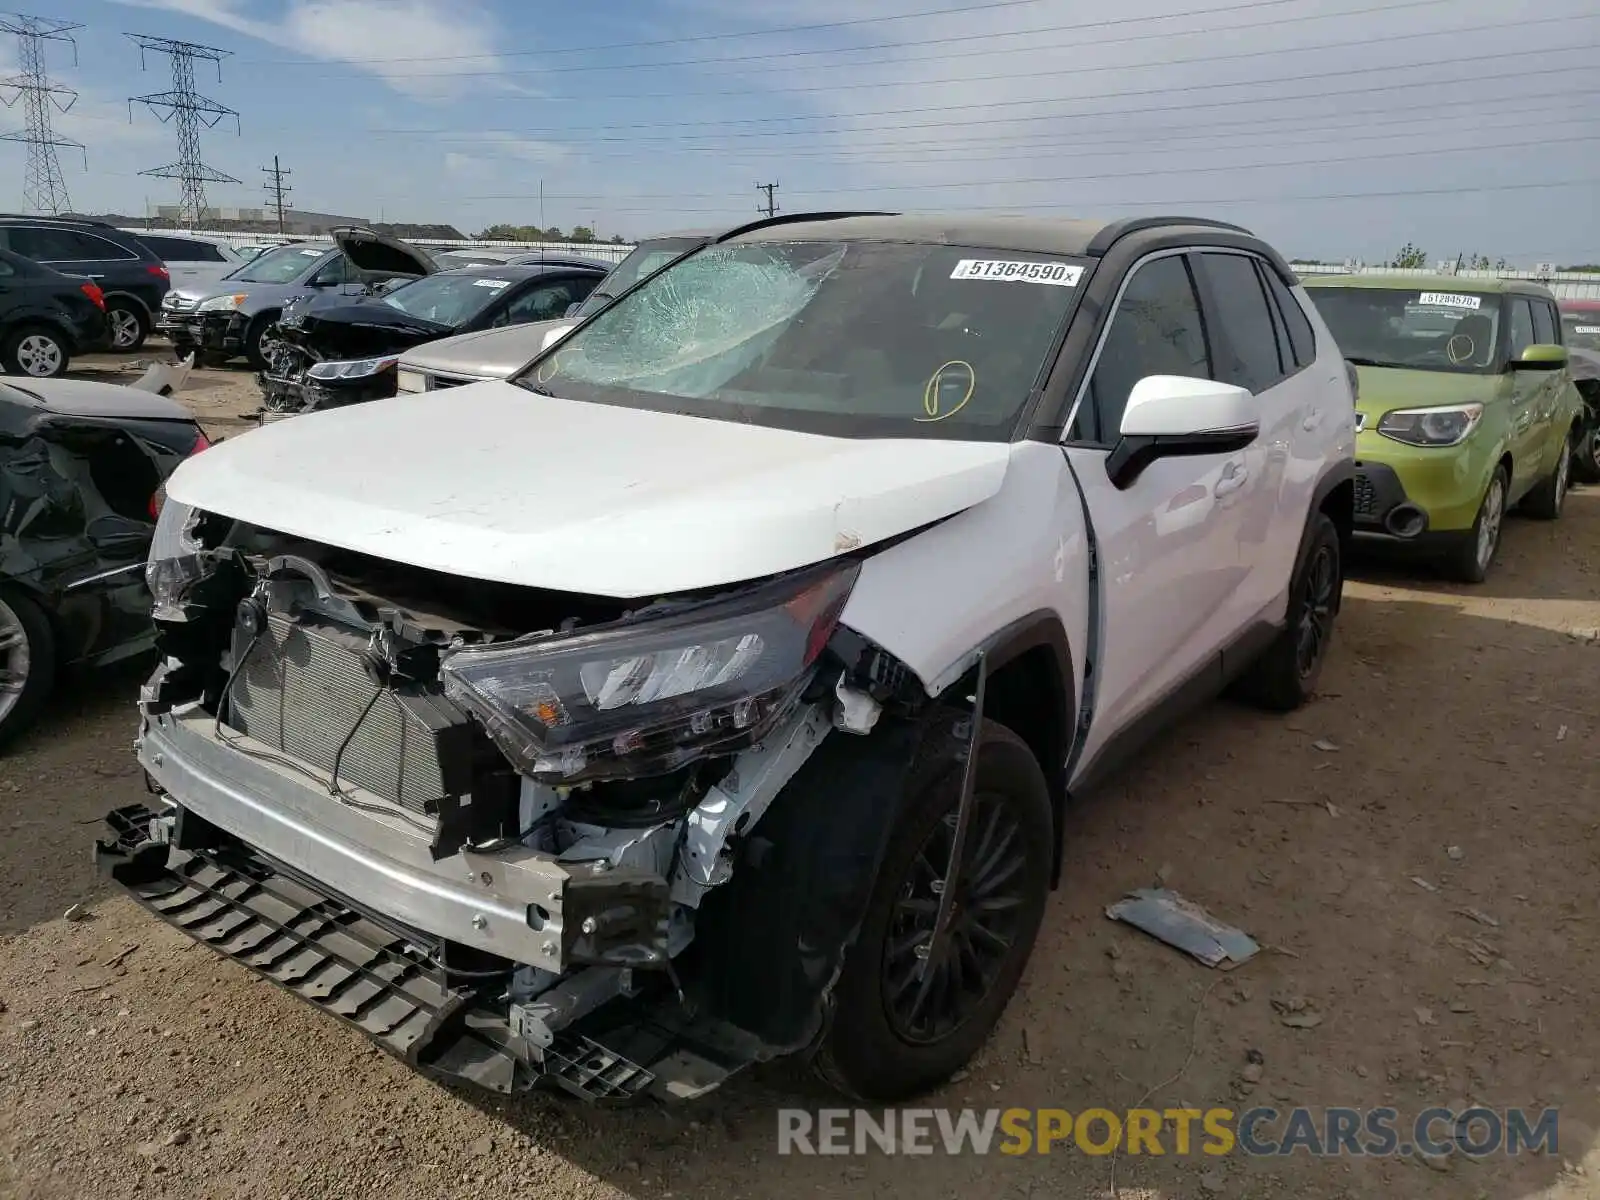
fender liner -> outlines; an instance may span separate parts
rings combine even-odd
[[[1319,480],[1315,488],[1311,506],[1313,510],[1320,510],[1330,494],[1340,484],[1354,481],[1356,470],[1354,460],[1342,459],[1330,465]]]
[[[109,302],[114,299],[129,301],[140,309],[149,321],[153,324],[156,315],[149,306],[137,295],[130,291],[114,288],[104,290],[104,299]]]

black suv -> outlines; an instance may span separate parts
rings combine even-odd
[[[106,334],[104,299],[96,282],[85,278],[69,276],[9,252],[0,249],[0,373],[46,379],[64,373],[72,355],[103,345]]]
[[[0,247],[67,274],[88,276],[104,291],[110,346],[116,350],[136,350],[143,344],[171,282],[166,265],[138,237],[102,222],[81,218],[0,214]]]

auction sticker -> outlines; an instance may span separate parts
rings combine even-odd
[[[509,281],[489,278],[474,280],[474,286],[499,290],[509,286]]]
[[[1432,292],[1423,292],[1419,297],[1417,304],[1424,306],[1443,307],[1467,310],[1478,310],[1481,306],[1481,297],[1475,295]]]
[[[1078,285],[1083,271],[1083,267],[1051,262],[964,259],[957,262],[951,274],[950,279],[985,280],[1012,282],[1026,282],[1057,286],[1074,287]]]
[[[1581,335],[1600,335],[1600,325],[1594,325],[1592,326],[1578,326],[1574,327],[1574,332]]]
[[[326,248],[309,248],[300,250],[300,255],[308,257],[320,257],[326,253]]]

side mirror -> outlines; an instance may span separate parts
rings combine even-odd
[[[541,352],[549,348],[569,333],[574,326],[570,324],[564,324],[555,327],[547,331],[543,338],[541,345]]]
[[[1107,476],[1117,489],[1127,489],[1150,464],[1160,458],[1233,453],[1253,443],[1260,430],[1255,399],[1246,388],[1197,378],[1155,375],[1143,378],[1132,388],[1121,420],[1119,440],[1106,461]]]
[[[1569,357],[1567,349],[1563,346],[1555,344],[1534,344],[1525,348],[1520,355],[1508,364],[1509,370],[1558,370],[1568,365]]]

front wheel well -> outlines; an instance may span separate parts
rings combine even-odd
[[[1341,556],[1348,556],[1354,535],[1355,488],[1354,479],[1342,481],[1334,486],[1321,501],[1319,508],[1333,523],[1338,534]]]

